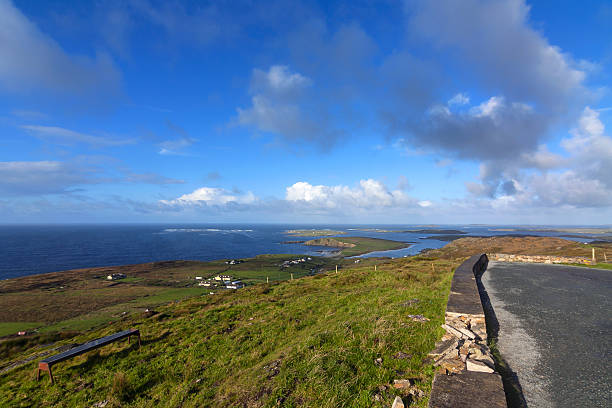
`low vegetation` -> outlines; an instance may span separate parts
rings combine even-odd
[[[37,360],[12,370],[9,375],[0,376],[0,406],[87,406],[108,400],[108,406],[180,406],[189,407],[212,406],[243,406],[247,407],[296,406],[330,407],[345,406],[388,406],[397,394],[409,400],[408,391],[391,387],[394,379],[411,379],[424,396],[414,401],[414,406],[426,407],[434,368],[426,361],[426,356],[442,333],[443,316],[453,270],[459,262],[416,258],[379,261],[376,273],[373,266],[353,263],[353,267],[288,281],[254,285],[237,291],[228,291],[188,299],[158,308],[155,313],[130,313],[120,321],[60,342],[82,342],[130,327],[139,327],[143,336],[143,347],[116,343],[59,364],[55,369],[56,385],[51,385],[45,376],[40,382],[34,381],[32,371]],[[11,359],[24,359],[41,350],[29,348],[12,354]],[[422,315],[431,320],[425,322],[412,320],[410,315]]]
[[[606,258],[612,258],[612,242],[603,242],[587,244],[553,237],[506,237],[468,237],[457,239],[442,248],[425,252],[429,256],[450,259],[465,257],[478,253],[500,253],[522,255],[546,255],[572,257],[584,257],[591,258],[594,247],[597,259],[604,259],[604,252]]]

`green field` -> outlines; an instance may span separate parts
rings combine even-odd
[[[137,313],[59,343],[79,343],[131,327],[139,327],[143,336],[143,347],[117,343],[56,365],[54,372],[57,382],[52,386],[45,376],[41,382],[34,381],[32,375],[36,360],[0,376],[0,406],[89,406],[108,399],[108,406],[160,407],[243,406],[251,407],[296,406],[325,407],[350,406],[356,407],[389,406],[395,395],[401,395],[407,403],[411,400],[408,390],[390,387],[394,379],[411,379],[424,396],[413,401],[411,406],[426,407],[434,368],[425,358],[443,332],[441,328],[452,272],[458,261],[406,258],[378,262],[376,273],[371,265],[341,268],[339,273],[329,272],[290,281],[259,284],[236,291],[226,291],[213,295],[198,296],[156,308],[158,313],[150,317]],[[14,347],[9,359],[13,361],[32,355],[34,349]],[[409,314],[422,314],[431,320],[423,323],[411,320]],[[266,274],[245,268],[242,272],[258,279]]]
[[[0,337],[1,337],[16,333],[19,331],[23,331],[39,327],[44,324],[41,322],[0,322]]]

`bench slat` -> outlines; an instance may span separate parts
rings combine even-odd
[[[137,330],[127,330],[120,332],[94,340],[75,347],[66,351],[47,358],[41,361],[41,363],[52,364],[63,361],[70,358],[105,345],[137,333]]]

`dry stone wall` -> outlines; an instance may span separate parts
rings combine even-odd
[[[454,275],[446,311],[444,328],[447,332],[429,355],[439,369],[435,376],[429,403],[429,408],[487,407],[507,407],[501,376],[495,372],[495,364],[487,343],[486,321],[477,285],[477,281],[486,269],[488,258],[485,254],[473,256],[457,268]]]
[[[542,263],[551,264],[561,263],[570,264],[574,263],[577,264],[593,264],[590,259],[582,257],[563,257],[559,256],[529,255],[519,255],[496,253],[488,254],[489,259],[493,261],[508,262]]]

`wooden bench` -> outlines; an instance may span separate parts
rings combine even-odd
[[[41,371],[47,371],[50,377],[51,383],[54,383],[51,367],[55,364],[79,355],[106,345],[122,339],[127,338],[129,343],[131,336],[138,336],[138,343],[140,348],[140,334],[138,329],[129,329],[85,343],[45,359],[39,362],[37,373],[37,380],[39,380]]]

